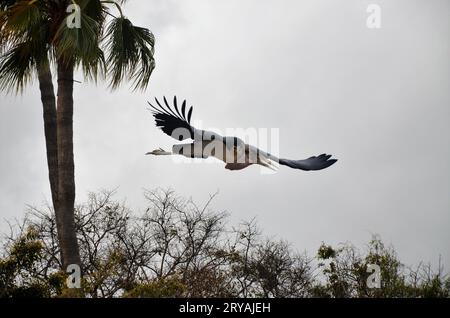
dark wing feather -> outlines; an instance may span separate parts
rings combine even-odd
[[[165,96],[163,96],[163,99],[166,106],[169,111],[172,115],[177,116],[177,115],[174,111],[169,105]]]
[[[193,139],[194,135],[194,128],[190,124],[190,120],[192,112],[192,107],[190,108],[189,113],[186,120],[185,108],[186,102],[185,100],[182,105],[181,114],[179,111],[176,102],[176,96],[174,100],[175,111],[170,107],[165,97],[163,97],[165,107],[155,98],[157,106],[152,105],[149,101],[148,103],[151,107],[152,113],[155,119],[156,126],[160,128],[163,132],[172,137],[178,140]]]
[[[177,103],[177,99],[175,95],[174,98],[174,102],[173,102],[176,112],[179,117],[181,117],[181,115],[179,111]]]
[[[186,100],[184,100],[182,104],[182,108],[181,111],[183,115],[185,114],[186,104]]]
[[[190,122],[193,109],[192,105],[190,109],[189,109],[187,121]]]

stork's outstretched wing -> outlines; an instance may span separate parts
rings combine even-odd
[[[178,108],[176,95],[173,100],[174,110],[170,107],[165,97],[163,97],[164,103],[166,107],[161,104],[155,96],[155,100],[157,105],[152,105],[149,101],[148,103],[152,108],[151,110],[155,119],[156,125],[158,127],[165,133],[170,136],[180,141],[187,139],[194,139],[194,135],[196,129],[190,125],[190,123],[193,107],[191,106],[188,111],[186,116],[186,100],[184,100],[181,106],[181,112],[179,108]]]

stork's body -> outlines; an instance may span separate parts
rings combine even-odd
[[[154,155],[182,155],[191,158],[203,158],[214,157],[226,163],[225,168],[231,170],[241,170],[253,164],[261,165],[271,169],[277,169],[277,163],[296,169],[307,170],[320,170],[329,167],[337,161],[336,159],[330,159],[331,155],[324,154],[301,160],[280,159],[273,155],[246,143],[238,137],[222,136],[214,132],[202,130],[196,128],[190,125],[190,121],[192,113],[192,106],[189,110],[186,117],[186,100],[181,104],[181,112],[178,107],[176,97],[174,97],[174,109],[170,107],[164,96],[164,103],[166,107],[163,107],[155,97],[155,101],[159,107],[150,104],[157,126],[170,136],[180,141],[188,139],[192,139],[192,143],[177,144],[172,147],[172,152],[167,152],[161,149],[162,148],[146,153]]]

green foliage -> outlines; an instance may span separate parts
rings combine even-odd
[[[338,253],[330,246],[328,246],[322,243],[318,250],[318,258],[322,260],[324,260],[336,257],[336,253]]]
[[[168,277],[166,278],[158,279],[150,282],[139,284],[132,289],[124,293],[123,297],[128,298],[174,298],[183,296],[186,288],[181,279],[177,277]]]
[[[386,247],[379,237],[374,237],[362,251],[347,243],[333,246],[322,243],[317,252],[316,261],[293,250],[288,242],[264,239],[253,221],[244,223],[232,229],[225,227],[226,214],[208,209],[209,202],[202,207],[177,196],[172,191],[154,190],[145,193],[148,204],[146,212],[138,217],[133,217],[131,211],[122,203],[112,200],[113,193],[106,191],[90,195],[87,202],[76,207],[76,222],[82,260],[83,276],[80,289],[69,289],[66,285],[67,274],[60,271],[59,252],[53,213],[32,209],[16,234],[10,236],[4,243],[0,260],[0,297],[278,297],[450,297],[450,280],[440,264],[436,272],[430,265],[420,265],[415,269],[408,268],[401,263],[392,247]],[[381,288],[369,288],[367,281],[370,274],[367,270],[370,264],[378,265],[381,270]]]
[[[113,89],[117,88],[125,79],[132,81],[134,89],[145,89],[149,82],[155,63],[153,54],[155,42],[154,36],[148,29],[135,26],[124,16],[120,5],[123,1],[119,2],[95,0],[65,0],[61,1],[45,0],[39,1],[17,0],[1,1],[0,8],[0,89],[20,92],[33,78],[40,66],[49,63],[74,63],[75,67],[80,67],[87,79],[96,81],[110,75],[110,84]],[[67,19],[70,13],[66,12],[67,6],[73,3],[79,4],[81,12],[81,28],[67,28]],[[118,9],[120,16],[116,17],[111,13],[111,9]]]
[[[315,286],[313,294],[318,297],[437,297],[449,297],[449,276],[443,275],[441,266],[437,272],[433,272],[430,266],[419,265],[418,270],[406,270],[404,265],[399,260],[393,248],[386,248],[380,238],[375,236],[368,244],[367,251],[363,254],[350,244],[344,244],[337,249],[324,245],[319,248],[318,254],[319,264],[326,279],[326,286]],[[367,271],[369,264],[378,265],[381,271],[381,288],[369,288],[367,282],[370,273]]]
[[[112,88],[116,88],[125,78],[134,80],[134,88],[145,88],[149,80],[151,74],[155,66],[153,56],[153,49],[155,42],[153,34],[146,29],[134,26],[131,21],[124,17],[119,17],[112,20],[106,32],[106,46],[109,52],[107,61],[112,74],[111,84]]]
[[[48,297],[47,286],[43,285],[35,276],[37,270],[36,263],[42,259],[42,244],[37,238],[37,234],[34,228],[28,228],[26,232],[15,241],[11,245],[7,246],[7,257],[0,259],[0,297]]]

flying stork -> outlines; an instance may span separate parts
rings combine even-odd
[[[239,138],[235,137],[223,136],[214,132],[198,129],[190,125],[193,107],[191,106],[186,114],[186,99],[182,103],[181,108],[178,107],[176,95],[173,100],[173,107],[170,107],[165,97],[163,97],[165,107],[155,97],[156,105],[149,104],[157,126],[166,134],[180,141],[190,139],[194,142],[173,145],[172,152],[165,151],[161,148],[146,153],[146,155],[182,155],[189,158],[207,158],[212,156],[226,163],[225,168],[229,170],[241,170],[253,164],[258,164],[274,170],[278,167],[275,163],[293,168],[307,171],[314,170],[320,170],[328,167],[335,163],[338,159],[330,159],[331,155],[323,154],[306,159],[300,160],[292,160],[279,158],[254,146],[248,144]]]

